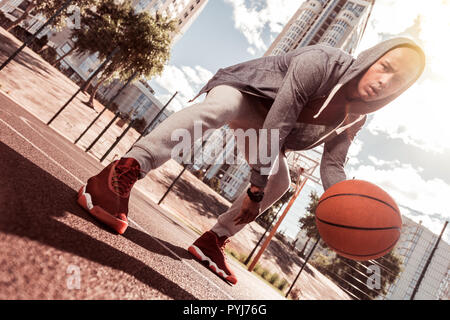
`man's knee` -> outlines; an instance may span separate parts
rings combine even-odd
[[[241,105],[244,97],[242,93],[238,90],[230,86],[225,85],[221,85],[215,87],[209,91],[204,102],[217,108],[226,110],[232,108],[234,109]]]
[[[203,122],[203,124],[210,128],[218,128],[228,123],[233,116],[233,112],[234,111],[213,102],[206,102],[206,101],[202,103],[202,108],[198,110],[199,112],[199,117],[196,119]]]

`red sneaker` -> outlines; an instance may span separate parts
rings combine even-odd
[[[207,262],[210,269],[214,271],[219,276],[233,284],[237,284],[237,279],[236,277],[228,266],[226,260],[224,250],[225,245],[229,242],[228,238],[224,236],[219,238],[213,231],[206,232],[191,245],[188,249],[189,252],[199,260],[203,262]]]
[[[88,179],[87,184],[79,189],[77,202],[94,217],[112,228],[120,234],[124,233],[128,225],[128,221],[127,217],[128,211],[128,203],[131,189],[134,184],[140,177],[140,165],[134,158],[122,158],[113,162],[103,169],[99,174]]]

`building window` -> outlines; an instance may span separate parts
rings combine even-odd
[[[20,3],[18,7],[19,8],[24,11],[25,11],[28,6],[28,4],[31,2],[27,1],[24,1]]]
[[[69,42],[65,42],[67,43],[64,43],[64,45],[60,47],[60,50],[65,54],[71,50],[72,48],[72,47]]]
[[[132,108],[133,111],[132,116],[134,118],[141,118],[144,114],[150,107],[152,105],[152,101],[144,94],[141,94],[137,100],[133,103]]]
[[[140,0],[136,6],[135,8],[136,12],[140,12],[144,10],[150,2],[150,0]]]
[[[88,76],[89,75],[95,70],[95,66],[98,60],[98,53],[90,55],[88,58],[87,57],[81,65],[80,68],[83,73]]]

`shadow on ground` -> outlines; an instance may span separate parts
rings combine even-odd
[[[48,66],[41,61],[34,57],[30,54],[24,50],[14,58],[14,61],[26,67],[32,71],[40,74],[46,76],[41,72],[47,72],[47,77],[50,72]],[[0,43],[2,43],[0,50],[0,59],[1,63],[7,60],[9,56],[13,54],[19,47],[20,45],[16,43],[6,36],[0,32]]]
[[[145,284],[174,299],[196,299],[194,296],[141,261],[113,247],[59,221],[54,218],[66,216],[68,212],[98,225],[75,201],[77,192],[25,158],[4,144],[0,142],[0,168],[9,168],[9,170],[0,170],[0,206],[2,213],[0,217],[0,231],[8,234],[12,234],[29,239],[84,258],[108,267],[123,271]],[[126,233],[125,237],[146,249],[155,253],[168,255],[175,259],[179,259],[162,248],[156,241],[146,234],[131,227]],[[189,254],[182,248],[170,244],[163,243],[181,257],[189,259]]]
[[[183,179],[183,175],[176,183],[171,190],[177,197],[189,202],[190,206],[192,206],[193,211],[207,217],[217,217],[228,209],[228,206],[221,203],[212,195],[207,194],[201,189],[187,180]],[[178,174],[174,174],[164,171],[164,178],[158,178],[154,181],[168,188],[167,187],[174,181]],[[203,183],[199,179],[197,183]],[[187,172],[183,173],[187,175]]]
[[[204,216],[217,218],[221,214],[225,212],[228,208],[227,206],[220,203],[214,196],[205,194],[205,192],[189,181],[182,176],[175,184],[171,191],[179,198],[189,202],[195,211]],[[304,260],[296,255],[285,245],[274,239],[267,248],[267,252],[269,255],[274,257],[277,264],[286,275],[294,272],[294,268],[302,265]],[[156,182],[167,187],[172,183],[178,174],[172,174],[164,170],[164,177],[155,179]],[[303,270],[313,275],[312,269],[307,264]],[[197,183],[202,183],[199,179]]]
[[[283,272],[287,274],[292,273],[294,266],[302,266],[304,261],[304,260],[290,250],[287,246],[282,243],[278,241],[272,241],[267,249],[268,253],[275,258],[276,262]],[[303,270],[311,275],[314,275],[312,270],[307,264]]]

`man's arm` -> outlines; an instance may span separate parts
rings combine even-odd
[[[319,49],[314,49],[301,54],[293,58],[275,99],[267,115],[262,129],[267,129],[267,153],[272,159],[276,159],[285,142],[285,139],[295,126],[298,117],[302,109],[309,99],[317,90],[321,85],[327,69],[328,59],[328,55]],[[261,164],[259,160],[257,164],[252,165],[251,176],[250,181],[252,186],[264,189],[268,180],[268,174],[265,174],[260,170],[267,165]],[[278,131],[278,150],[271,150],[272,129]],[[265,168],[268,172],[270,168]]]
[[[331,186],[339,182],[346,180],[346,175],[344,170],[344,166],[348,151],[351,144],[359,130],[360,130],[366,121],[366,116],[363,119],[351,127],[325,143],[320,166],[320,173],[323,187],[325,191]]]
[[[267,154],[273,160],[278,156],[287,136],[292,130],[303,107],[309,99],[321,85],[326,72],[328,61],[328,57],[322,50],[310,50],[293,58],[275,99],[267,115],[262,128],[267,130]],[[241,206],[240,212],[234,220],[235,224],[245,224],[254,220],[260,213],[260,202],[253,202],[247,194]],[[253,193],[264,190],[268,180],[268,174],[260,170],[266,166],[260,163],[258,154],[257,160],[257,164],[252,165],[250,181],[251,185],[250,190]],[[278,131],[278,150],[271,150],[272,144],[272,130]],[[270,163],[271,168],[274,163]],[[265,168],[269,172],[270,168]]]

